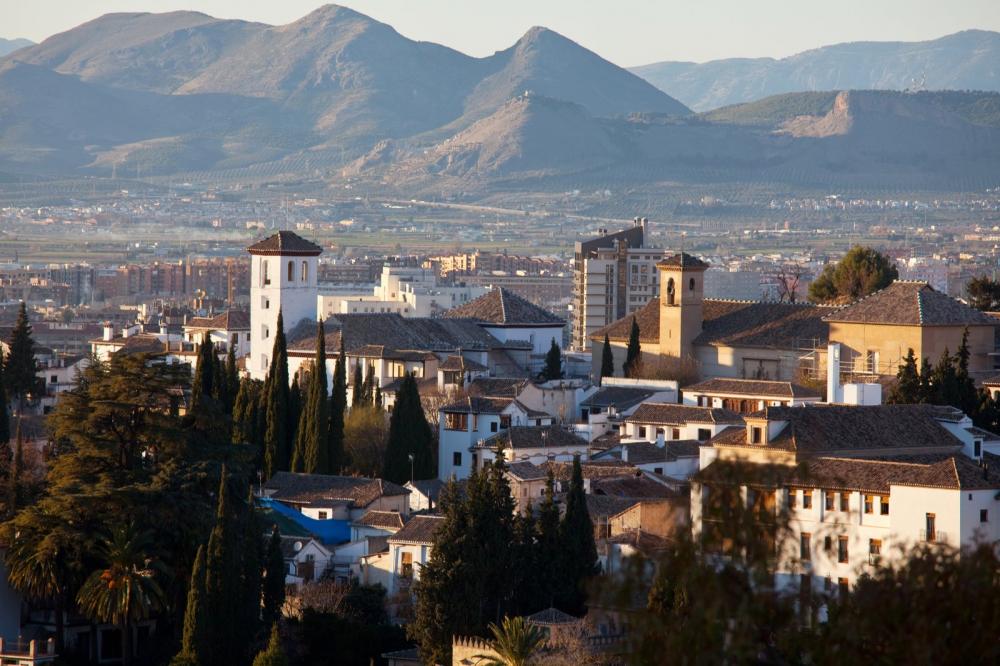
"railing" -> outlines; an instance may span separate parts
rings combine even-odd
[[[882,562],[882,558],[881,554],[870,553],[868,557],[868,561],[869,565],[874,566],[880,566]]]
[[[920,530],[920,540],[929,543],[946,543],[948,540],[946,532],[941,530],[933,530],[929,532],[926,530]]]

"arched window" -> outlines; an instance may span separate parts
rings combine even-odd
[[[695,280],[692,276],[689,281],[689,290],[694,292],[695,288]]]
[[[261,286],[266,286],[270,284],[270,281],[268,273],[268,261],[265,259],[261,261]]]
[[[300,280],[305,283],[308,279],[308,265],[307,261],[302,261],[301,265],[301,269]]]
[[[669,278],[667,284],[667,301],[668,305],[673,305],[675,301],[675,284],[673,278]]]
[[[294,278],[294,261],[288,261],[287,266],[287,279],[290,283]]]

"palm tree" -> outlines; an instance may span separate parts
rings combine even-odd
[[[486,642],[495,655],[478,655],[474,657],[478,666],[527,666],[546,640],[545,632],[537,626],[527,622],[524,617],[504,617],[501,628],[491,622],[489,628],[494,638]]]
[[[147,555],[152,545],[152,536],[150,532],[138,532],[132,523],[116,528],[110,536],[104,539],[97,549],[106,566],[93,572],[83,584],[77,596],[77,603],[81,612],[93,621],[113,624],[120,629],[122,637],[122,659],[126,666],[132,662],[132,628],[135,621],[146,619],[164,606],[164,594],[155,576],[164,573],[162,565]]]

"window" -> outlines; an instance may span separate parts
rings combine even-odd
[[[880,515],[889,515],[889,506],[890,508],[889,500],[889,496],[885,495],[880,496]]]
[[[751,444],[762,444],[762,428],[758,427],[752,427],[751,432]]]
[[[838,563],[848,563],[849,560],[848,555],[848,536],[838,536]]]
[[[864,514],[873,514],[873,505],[874,499],[872,495],[865,494],[864,499]]]
[[[328,517],[328,513],[325,511],[319,511],[318,514],[318,519],[321,520],[326,520]]]
[[[509,429],[511,425],[511,415],[500,415],[500,429]]]
[[[658,474],[662,474],[663,472],[663,468],[661,467],[658,467],[654,468],[654,473]]]
[[[50,383],[52,383],[54,384],[58,382],[58,376],[56,375],[51,375],[50,378]]]
[[[445,412],[445,430],[458,430],[465,431],[468,427],[468,415],[464,413],[451,413]]]
[[[790,509],[794,509],[796,505],[797,494],[797,490],[793,489],[788,489],[788,506]]]
[[[453,452],[453,466],[462,466],[462,456],[461,452]]]
[[[260,359],[260,369],[265,370],[269,369],[268,368],[268,360],[266,354],[261,354]]]
[[[641,438],[645,438],[646,436],[646,427],[644,426],[639,426],[638,431],[638,437]]]
[[[835,501],[836,493],[829,491],[824,491],[825,503],[825,511],[833,511],[835,506]]]
[[[673,278],[669,278],[667,284],[667,305],[675,305],[675,284]]]
[[[689,281],[689,290],[694,292],[696,283],[694,278],[692,276]]]
[[[812,490],[803,490],[803,509],[812,509]]]
[[[679,440],[680,438],[680,432],[681,432],[679,428],[672,428],[671,433],[671,439],[675,440]]]
[[[878,358],[879,356],[878,351],[870,350],[866,354],[866,361],[865,370],[867,373],[876,374],[878,373]]]
[[[302,261],[301,266],[300,277],[300,281],[305,282],[308,280],[308,261]]]
[[[294,261],[287,261],[287,279],[290,283],[294,278]]]
[[[927,513],[925,516],[925,541],[932,542],[936,541],[936,515],[932,513]]]
[[[266,286],[270,285],[269,270],[269,262],[266,260],[261,260],[261,286]]]
[[[801,574],[800,577],[800,589],[799,587],[800,597],[803,605],[807,604],[811,597],[812,587],[812,578],[811,574]]]
[[[981,509],[980,512],[980,522],[983,523],[989,522],[988,513],[988,509]]]
[[[847,578],[838,578],[838,590],[841,601],[846,601],[848,597],[849,593],[849,582]]]
[[[832,539],[829,535],[824,538],[824,551],[828,553],[832,550]]]
[[[840,510],[844,512],[849,511],[849,493],[841,492],[840,495]]]
[[[262,338],[264,339],[268,339],[269,337],[269,329],[266,325],[262,325]]]
[[[412,578],[413,572],[413,566],[412,553],[408,552],[403,552],[401,555],[401,565],[400,576],[403,578]]]
[[[881,540],[877,539],[869,539],[869,563],[874,565],[879,563],[881,554],[882,544]]]
[[[974,457],[981,457],[981,446],[982,444],[980,440],[974,440]]]
[[[697,437],[698,441],[703,441],[707,440],[711,438],[711,430],[706,428],[699,428],[697,431]]]
[[[807,561],[811,560],[811,534],[809,533],[803,532],[800,537],[800,560]]]
[[[497,421],[491,421],[490,426],[490,431],[496,433],[494,432],[498,432],[498,427],[499,425]]]

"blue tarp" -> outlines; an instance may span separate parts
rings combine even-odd
[[[346,520],[337,520],[331,519],[323,520],[313,519],[282,503],[266,497],[259,497],[258,502],[262,505],[290,519],[307,531],[325,545],[346,543],[350,540],[350,522]]]

